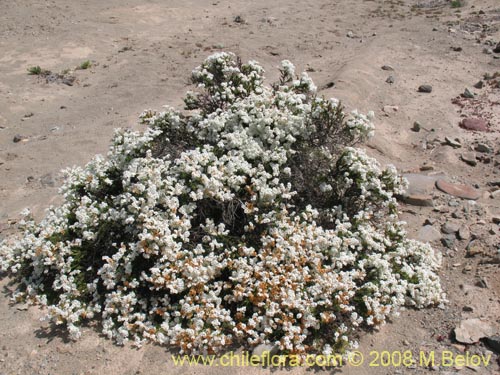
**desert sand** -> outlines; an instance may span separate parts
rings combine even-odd
[[[32,2],[0,2],[0,237],[15,233],[20,210],[29,206],[39,219],[48,206],[59,202],[60,169],[74,165],[83,165],[98,153],[105,153],[115,127],[143,128],[136,119],[145,108],[159,109],[163,105],[181,106],[181,96],[189,87],[189,72],[211,53],[222,50],[236,52],[244,60],[255,59],[265,66],[270,83],[278,77],[276,67],[283,58],[294,62],[299,70],[307,70],[324,96],[339,98],[350,109],[375,110],[376,136],[364,147],[382,162],[394,164],[401,172],[442,178],[477,189],[479,199],[472,201],[447,194],[431,185],[400,206],[412,237],[428,240],[445,256],[441,276],[449,302],[440,308],[402,312],[401,316],[377,332],[367,332],[360,337],[360,351],[368,356],[371,350],[428,352],[432,350],[492,354],[491,364],[487,368],[449,367],[392,367],[346,366],[338,372],[348,374],[417,374],[432,371],[466,374],[496,374],[500,371],[498,354],[483,342],[467,345],[456,341],[453,331],[464,320],[478,318],[496,327],[500,324],[500,240],[499,231],[500,203],[500,86],[495,78],[484,80],[484,75],[500,71],[500,53],[493,52],[500,41],[500,3],[496,0],[468,0],[455,9],[447,0],[391,0],[241,1],[117,0],[84,2],[53,0]],[[116,346],[91,327],[85,329],[81,341],[69,342],[63,331],[55,331],[39,319],[45,314],[40,309],[9,304],[9,278],[2,278],[0,300],[0,374],[295,374],[311,372],[331,373],[334,369],[219,367],[173,367],[169,349],[149,344],[139,349]],[[27,68],[34,66],[75,77],[70,86],[61,80],[28,74]],[[484,118],[488,131],[471,131],[458,126],[467,117]],[[74,69],[88,59],[92,62],[89,69]],[[431,93],[417,91],[420,85],[432,85]],[[473,98],[461,98],[466,87],[474,94]],[[473,87],[483,79],[483,88]],[[421,206],[423,200],[432,206]]]

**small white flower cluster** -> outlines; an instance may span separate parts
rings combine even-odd
[[[437,273],[441,258],[427,245],[407,239],[402,223],[397,220],[397,205],[393,195],[405,187],[393,167],[383,168],[361,150],[350,146],[374,132],[369,116],[344,113],[339,101],[316,97],[314,84],[306,74],[297,79],[292,63],[283,61],[281,82],[273,87],[263,86],[263,70],[255,61],[243,65],[230,53],[219,53],[208,58],[192,75],[200,91],[186,95],[186,114],[168,107],[162,112],[145,111],[140,118],[149,125],[145,133],[117,130],[107,158],[97,156],[85,167],[66,170],[67,178],[61,190],[65,200],[61,206],[49,209],[44,219],[37,225],[28,217],[24,222],[24,237],[5,239],[0,245],[0,269],[16,277],[21,286],[14,297],[47,305],[50,317],[56,324],[66,324],[73,339],[80,337],[80,324],[91,319],[101,320],[103,333],[120,344],[132,339],[139,346],[144,339],[179,347],[182,352],[214,353],[236,343],[254,346],[260,343],[275,343],[282,351],[295,354],[340,352],[356,346],[352,333],[364,327],[380,325],[403,306],[422,307],[440,303],[444,298]]]

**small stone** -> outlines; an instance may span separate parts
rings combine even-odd
[[[13,138],[13,142],[16,143],[22,142],[26,142],[28,141],[28,137],[22,135],[16,134]]]
[[[453,239],[449,237],[444,237],[446,238],[441,238],[441,242],[443,246],[449,249],[453,249],[454,245],[454,241]]]
[[[477,131],[484,131],[482,132],[488,131],[488,127],[486,121],[480,118],[466,118],[461,121],[460,126],[461,127],[468,130]]]
[[[266,355],[271,356],[275,355],[278,351],[278,347],[276,345],[264,344],[259,344],[253,349],[252,354],[261,358]]]
[[[461,226],[458,231],[458,238],[461,240],[466,240],[470,239],[470,230],[465,226]]]
[[[496,46],[493,50],[494,53],[500,53],[500,42],[498,42]]]
[[[475,318],[461,321],[459,326],[455,328],[454,333],[457,341],[465,344],[473,344],[478,342],[481,338],[493,336],[494,332],[494,328],[488,323],[479,319]]]
[[[462,309],[462,311],[467,312],[472,312],[474,311],[473,307],[469,306],[464,306]]]
[[[480,143],[476,145],[475,150],[482,153],[491,153],[493,152],[492,148],[488,145],[484,143]]]
[[[430,225],[425,225],[425,226],[421,228],[419,232],[418,231],[417,239],[423,242],[432,242],[440,240],[442,238],[441,233],[432,226]]]
[[[458,138],[454,139],[453,139],[450,137],[446,136],[445,138],[445,142],[448,146],[449,145],[454,148],[461,148],[462,146],[463,145],[459,142]]]
[[[412,126],[411,130],[415,132],[419,132],[421,129],[421,124],[417,121],[415,121]]]
[[[436,183],[436,187],[440,190],[450,195],[458,197],[464,199],[473,200],[478,200],[481,196],[481,192],[478,190],[471,187],[467,185],[460,184],[456,184],[448,182],[443,179],[439,179]]]
[[[478,89],[482,89],[484,85],[484,82],[482,80],[478,81],[475,85],[474,83],[474,88]]]
[[[494,335],[496,336],[491,336],[486,338],[486,342],[490,348],[498,354],[500,354],[500,335]]]
[[[47,187],[54,187],[55,185],[55,181],[51,173],[47,173],[40,178],[40,182],[42,186]]]
[[[394,71],[394,68],[390,65],[384,65],[380,68],[383,70],[388,71]]]
[[[418,92],[425,93],[431,93],[432,91],[432,86],[427,84],[419,86],[418,91]]]
[[[234,18],[234,22],[237,23],[245,23],[244,19],[239,15],[238,15]]]
[[[392,84],[396,81],[395,80],[394,76],[390,75],[386,80],[386,83]]]
[[[461,52],[463,50],[462,47],[458,46],[453,46],[449,48],[451,48],[451,50],[453,50],[455,52]]]
[[[483,53],[491,55],[492,53],[493,55],[493,49],[489,48],[484,48],[483,51]]]
[[[470,99],[473,99],[474,98],[474,94],[467,88],[464,90],[464,94],[463,92],[462,97]]]
[[[426,206],[433,207],[433,202],[432,193],[434,189],[436,178],[434,177],[418,174],[411,173],[409,174],[404,174],[403,176],[408,182],[408,187],[406,190],[399,198],[406,203],[417,206]]]
[[[426,218],[424,222],[424,225],[434,225],[432,224],[436,223],[436,219],[431,217],[427,218]]]
[[[354,33],[353,32],[349,30],[346,35],[348,38],[352,38],[354,37]]]
[[[441,226],[441,231],[446,234],[454,234],[458,232],[460,228],[459,224],[455,223],[447,222]]]
[[[477,164],[476,156],[474,152],[467,152],[461,154],[461,160],[468,164],[472,166],[476,166]]]
[[[387,114],[398,112],[399,108],[398,106],[390,105],[385,105],[382,110]]]
[[[473,240],[468,244],[466,248],[468,257],[474,257],[474,256],[482,254],[484,252],[482,244],[477,240]]]

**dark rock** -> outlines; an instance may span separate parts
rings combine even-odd
[[[475,150],[482,153],[492,153],[493,151],[491,147],[486,144],[482,143],[480,143],[476,145]]]
[[[431,93],[432,91],[432,86],[427,84],[419,86],[418,91],[418,92],[425,93]]]
[[[496,336],[491,336],[486,338],[486,342],[490,348],[498,354],[500,354],[500,335],[494,335]]]
[[[484,82],[482,80],[478,81],[475,85],[474,83],[474,88],[478,89],[482,89],[484,85]]]
[[[13,138],[13,142],[15,143],[24,142],[28,141],[28,137],[22,135],[16,134]]]
[[[456,184],[448,182],[443,179],[439,179],[436,183],[436,187],[440,190],[450,195],[458,197],[464,199],[472,200],[476,200],[480,198],[481,194],[479,190],[475,189],[470,186],[461,184]]]
[[[500,42],[498,42],[496,46],[493,50],[494,53],[500,53]]]
[[[457,52],[461,52],[463,50],[462,47],[452,46],[453,47],[449,47],[454,51]]]
[[[421,128],[421,124],[417,121],[415,121],[412,128],[410,129],[415,132],[419,132]]]
[[[239,15],[238,15],[234,18],[234,22],[237,23],[243,23],[245,22],[243,18]]]
[[[466,118],[461,121],[460,126],[461,127],[468,130],[477,131],[484,131],[482,132],[488,131],[488,127],[486,121],[480,118]]]
[[[454,240],[452,238],[448,237],[443,237],[445,238],[441,238],[441,241],[442,245],[449,249],[452,249],[454,246]]]
[[[393,84],[395,82],[395,78],[391,75],[386,79],[386,83]]]
[[[384,65],[380,68],[383,70],[388,71],[394,71],[394,68],[392,66],[388,65]]]

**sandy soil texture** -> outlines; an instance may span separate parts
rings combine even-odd
[[[244,59],[256,59],[267,69],[269,82],[278,77],[276,68],[282,59],[289,59],[301,70],[307,70],[324,95],[340,98],[348,108],[376,112],[376,136],[365,147],[383,163],[393,163],[404,173],[414,173],[416,194],[400,206],[411,236],[432,242],[445,257],[441,275],[450,302],[441,309],[406,311],[392,323],[360,337],[360,350],[368,359],[370,350],[427,352],[449,350],[456,354],[473,353],[493,356],[489,367],[392,367],[346,366],[338,372],[348,374],[419,374],[431,371],[446,374],[499,374],[499,355],[482,341],[471,345],[456,342],[453,331],[464,320],[478,318],[497,328],[500,324],[500,79],[493,74],[500,71],[500,5],[498,0],[369,0],[246,1],[236,0],[136,0],[80,1],[42,0],[32,1],[0,2],[0,237],[15,232],[20,210],[29,206],[39,218],[46,207],[59,201],[57,193],[62,167],[85,164],[95,153],[105,153],[115,127],[143,128],[135,119],[145,109],[181,105],[182,94],[189,88],[189,72],[212,52],[224,50],[237,53]],[[13,288],[4,277],[0,297],[0,374],[265,374],[332,373],[334,369],[219,367],[197,366],[174,367],[168,349],[149,344],[140,349],[116,346],[89,327],[79,342],[69,342],[63,332],[52,331],[46,323],[39,321],[44,311],[9,304],[9,291]],[[479,200],[471,201],[455,197],[422,182],[425,175],[468,186],[479,191]],[[470,131],[458,125],[466,118],[483,118],[488,131]],[[28,75],[27,69],[33,66],[52,71],[53,75]],[[432,85],[431,93],[417,91],[420,85]],[[88,69],[75,69],[88,60],[92,63]],[[461,97],[467,87],[474,97]]]

